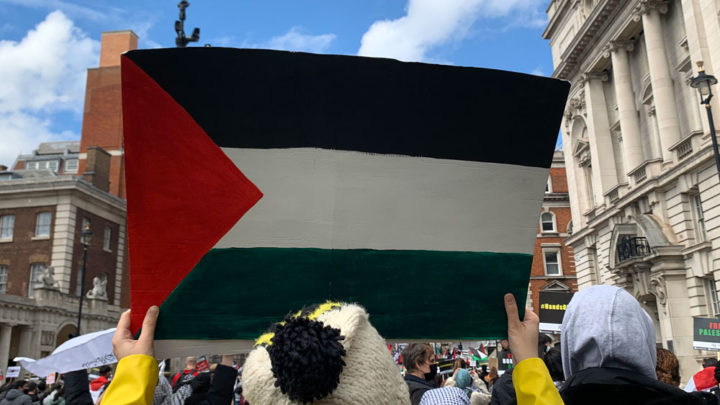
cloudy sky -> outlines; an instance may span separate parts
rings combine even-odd
[[[201,30],[200,45],[281,49],[338,54],[391,57],[402,60],[495,68],[548,76],[553,71],[549,46],[541,37],[546,21],[545,10],[550,0],[218,0],[208,1],[190,0],[191,5],[187,12],[186,33],[198,26]],[[139,36],[141,48],[174,47],[173,23],[177,16],[177,0],[168,1],[128,0],[0,0],[0,155],[0,164],[11,165],[19,153],[29,153],[42,141],[80,139],[86,68],[98,66],[100,32],[132,28]]]

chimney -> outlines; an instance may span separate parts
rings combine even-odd
[[[120,31],[113,31],[103,32],[101,35],[101,40],[100,67],[120,66],[120,58],[121,54],[127,51],[137,49],[138,45],[138,37],[132,30],[124,30]]]
[[[87,161],[83,175],[83,179],[101,190],[108,192],[109,190],[109,180],[111,155],[102,148],[95,146],[89,146],[87,149]]]

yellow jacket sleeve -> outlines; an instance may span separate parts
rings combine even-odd
[[[513,370],[512,380],[516,393],[518,405],[560,405],[564,404],[555,386],[543,361],[539,358],[529,358],[518,363]]]
[[[153,357],[146,355],[130,355],[120,360],[117,366],[113,380],[107,389],[102,400],[102,405],[151,405],[153,401],[154,390],[157,384],[159,371],[157,363]]]

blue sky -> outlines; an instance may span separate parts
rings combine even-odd
[[[195,26],[201,29],[200,45],[285,49],[325,53],[392,57],[396,59],[493,68],[544,75],[552,74],[552,63],[549,45],[541,36],[546,23],[545,10],[550,0],[277,0],[205,1],[193,0],[187,11],[186,32],[190,33]],[[18,153],[29,153],[42,141],[80,139],[85,79],[85,70],[98,64],[100,32],[130,28],[140,35],[140,48],[174,47],[173,24],[178,14],[177,1],[44,0],[0,0],[0,77],[4,78],[0,88],[0,164],[11,165]]]

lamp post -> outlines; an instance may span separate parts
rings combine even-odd
[[[707,115],[710,128],[710,133],[713,145],[716,164],[718,171],[718,176],[720,176],[720,153],[718,150],[718,145],[714,123],[710,102],[713,96],[712,87],[719,81],[712,75],[706,74],[703,65],[703,61],[698,61],[698,76],[691,78],[690,86],[697,89],[699,91],[701,102],[706,108]]]
[[[83,260],[81,270],[81,277],[79,289],[79,307],[78,311],[77,334],[78,337],[81,334],[80,329],[82,313],[83,297],[83,288],[85,283],[85,279],[87,256],[87,251],[90,244],[92,237],[92,233],[88,222],[83,230],[80,237],[80,241],[83,247]]]

